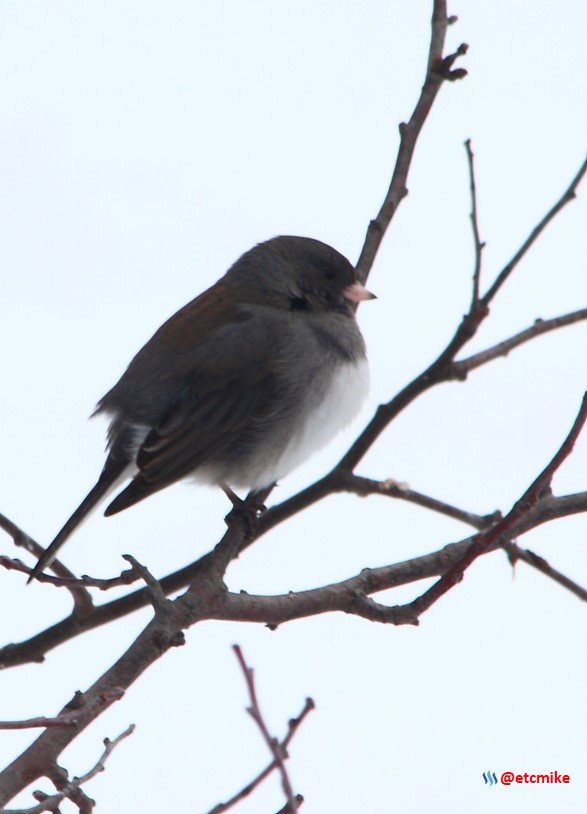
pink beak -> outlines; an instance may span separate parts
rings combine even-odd
[[[355,282],[344,289],[342,293],[347,300],[357,303],[368,300],[377,299],[376,295],[367,290],[361,283]]]

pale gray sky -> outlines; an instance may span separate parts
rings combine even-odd
[[[165,318],[220,276],[235,258],[258,241],[283,232],[320,237],[356,261],[366,228],[387,189],[400,121],[408,117],[421,85],[429,33],[430,3],[299,1],[29,2],[0,5],[0,223],[2,426],[0,509],[43,543],[48,542],[96,478],[103,462],[104,424],[85,419],[137,350]],[[419,628],[383,628],[341,614],[289,624],[272,634],[261,626],[210,623],[188,631],[186,647],[170,652],[64,753],[60,762],[74,773],[84,773],[100,753],[101,741],[136,721],[137,729],[88,789],[104,812],[206,811],[247,782],[267,761],[264,745],[245,712],[245,688],[229,645],[238,641],[257,672],[260,698],[277,734],[310,694],[318,705],[292,744],[290,770],[295,789],[305,795],[304,812],[552,812],[576,813],[586,796],[584,609],[576,598],[522,565],[513,571],[498,552],[474,564],[464,581],[424,617]],[[585,5],[576,0],[484,3],[460,0],[450,8],[461,20],[450,32],[449,46],[468,41],[467,80],[443,88],[416,152],[405,199],[369,281],[380,299],[359,311],[373,369],[370,401],[352,430],[282,483],[275,497],[284,498],[328,470],[380,401],[388,399],[440,351],[467,305],[473,263],[464,139],[471,136],[477,158],[479,203],[487,283],[567,185],[584,156]],[[549,459],[568,430],[585,387],[585,324],[539,340],[469,377],[426,395],[392,426],[358,469],[363,475],[407,481],[412,487],[476,512],[507,510]],[[467,534],[466,526],[398,502],[340,496],[314,508],[264,538],[229,570],[230,588],[269,593],[312,587],[440,547]],[[129,551],[160,576],[208,551],[222,533],[226,502],[221,492],[180,484],[107,521],[97,512],[64,549],[64,560],[76,571],[108,576],[124,567],[119,555]],[[478,350],[533,322],[586,305],[585,188],[535,247],[501,295],[474,346]],[[64,645],[40,664],[7,671],[0,678],[0,719],[55,713],[76,689],[85,689],[129,644],[151,614],[148,610]],[[3,642],[24,638],[69,610],[68,595],[5,573],[0,602]],[[522,542],[580,581],[586,582],[585,517],[532,532]],[[482,771],[568,771],[569,787],[485,788]],[[583,438],[553,484],[560,493],[586,489],[587,439]],[[276,778],[238,809],[243,814],[277,811],[284,802]],[[37,733],[5,732],[0,736],[0,764],[15,757]],[[414,595],[413,587],[382,598],[394,603]],[[2,553],[14,553],[8,538],[2,537]]]

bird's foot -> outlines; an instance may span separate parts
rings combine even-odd
[[[230,487],[225,484],[221,484],[222,489],[232,503],[232,510],[225,516],[225,522],[229,527],[235,519],[240,519],[245,525],[247,537],[255,537],[258,530],[258,521],[261,514],[266,511],[266,507],[260,500],[256,498],[254,493],[249,494],[245,500],[241,499]]]

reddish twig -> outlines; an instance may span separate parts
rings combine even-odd
[[[222,814],[236,804],[251,794],[278,766],[277,762],[274,758],[254,779],[228,800],[215,806],[208,814]],[[309,712],[315,708],[314,702],[311,698],[307,698],[304,706],[300,714],[288,722],[288,730],[286,735],[278,745],[282,754],[287,754],[287,749],[297,730]],[[295,799],[298,804],[304,799],[300,795],[296,795]]]
[[[580,409],[571,429],[559,449],[544,469],[507,514],[490,529],[477,535],[461,560],[447,571],[434,585],[418,598],[403,608],[417,618],[460,581],[465,571],[478,557],[487,552],[498,539],[507,536],[518,521],[536,505],[543,494],[549,492],[553,476],[564,461],[570,454],[587,418],[587,391],[583,397]]]
[[[247,665],[240,647],[234,644],[233,649],[243,673],[249,694],[250,704],[247,710],[257,725],[273,757],[273,761],[276,765],[281,777],[282,786],[287,802],[285,810],[289,814],[296,814],[298,807],[285,764],[287,754],[278,740],[270,734],[261,712],[257,697],[254,679],[254,670]]]

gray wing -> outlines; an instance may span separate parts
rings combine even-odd
[[[254,319],[220,334],[211,342],[205,343],[191,359],[189,374],[185,376],[181,390],[164,416],[149,431],[137,453],[136,462],[139,471],[127,487],[114,499],[105,512],[107,516],[116,513],[189,474],[205,463],[216,460],[236,445],[246,445],[253,441],[259,422],[274,420],[279,387],[274,363],[275,348],[270,344],[268,328]]]

